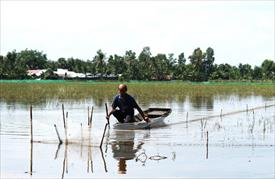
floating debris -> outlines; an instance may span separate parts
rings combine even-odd
[[[162,160],[168,158],[165,156],[155,155],[148,158],[151,160]]]

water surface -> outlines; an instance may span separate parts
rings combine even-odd
[[[203,91],[195,94],[188,93],[183,95],[179,92],[167,95],[166,91],[155,91],[154,100],[148,100],[146,92],[142,95],[132,90],[143,110],[149,107],[167,107],[172,109],[172,113],[165,119],[167,126],[148,130],[133,130],[127,131],[113,130],[112,125],[117,121],[111,116],[111,127],[107,131],[101,151],[99,146],[105,123],[105,102],[110,106],[112,99],[112,95],[93,96],[76,99],[70,98],[61,99],[57,97],[47,97],[38,103],[28,102],[22,98],[13,100],[2,98],[0,102],[1,132],[1,178],[55,178],[144,177],[154,178],[165,177],[210,178],[214,177],[223,178],[274,178],[274,139],[275,111],[274,102],[274,96],[249,93],[245,95],[239,94],[235,91],[224,93],[219,91],[210,95],[202,95]],[[62,138],[64,138],[63,120],[61,106],[62,102],[65,107],[65,112],[68,112],[68,123],[69,145],[59,145],[53,124],[56,124]],[[34,142],[31,147],[29,134],[30,132],[29,111],[30,104],[33,104],[33,124],[34,140],[42,143]],[[88,107],[94,107],[92,128],[87,127]],[[231,112],[261,107],[260,109],[218,117],[221,113],[226,114]],[[202,119],[195,122],[187,122],[195,119]],[[207,120],[207,116],[218,116]],[[32,176],[29,170],[32,164]]]

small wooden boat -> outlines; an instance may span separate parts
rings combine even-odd
[[[150,108],[144,111],[145,115],[147,115],[150,121],[151,122],[147,123],[145,122],[140,114],[135,115],[135,121],[137,122],[127,123],[118,123],[114,124],[114,129],[126,130],[143,129],[148,129],[156,127],[160,127],[165,126],[165,124],[164,119],[170,114],[172,110],[169,108]]]

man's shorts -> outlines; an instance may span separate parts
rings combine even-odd
[[[129,115],[125,113],[124,113],[120,110],[116,110],[113,114],[117,119],[120,123],[128,123],[135,122],[134,116],[133,115]]]

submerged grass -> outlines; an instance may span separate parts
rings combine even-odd
[[[134,81],[125,83],[128,85],[128,92],[136,97],[138,101],[147,104],[154,102],[185,101],[187,96],[190,100],[196,103],[209,102],[213,101],[213,96],[218,96],[222,98],[227,98],[231,95],[236,95],[243,97],[254,95],[259,95],[265,97],[275,97],[275,83],[244,83],[240,82],[228,83],[223,82],[191,83],[179,81],[159,82],[140,82]],[[32,81],[0,81],[0,101],[8,103],[39,104],[41,104],[54,99],[61,101],[72,100],[76,101],[87,100],[93,100],[95,104],[100,106],[104,104],[105,101],[111,102],[114,96],[117,92],[117,87],[120,82],[99,82],[89,81],[85,82],[67,81]]]

